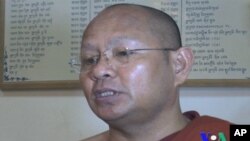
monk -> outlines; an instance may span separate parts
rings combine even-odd
[[[229,122],[214,117],[206,116],[201,116],[195,111],[182,112],[180,107],[179,96],[179,87],[186,81],[192,66],[194,57],[191,48],[186,47],[182,47],[180,32],[174,20],[168,14],[156,9],[144,6],[129,4],[118,4],[109,7],[100,12],[89,24],[84,32],[81,49],[81,61],[80,82],[89,105],[93,112],[101,119],[109,125],[109,129],[102,133],[84,140],[85,141],[204,141],[229,139]]]

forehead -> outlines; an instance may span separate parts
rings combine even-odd
[[[83,47],[87,45],[88,44],[92,44],[100,43],[105,44],[126,42],[127,41],[140,41],[146,44],[151,43],[149,42],[154,42],[155,38],[150,31],[148,25],[146,24],[148,19],[144,17],[146,13],[142,12],[137,12],[133,13],[133,11],[124,10],[119,10],[115,9],[114,11],[110,11],[102,13],[95,18],[89,25],[85,31],[83,38]]]
[[[108,49],[113,48],[118,46],[121,47],[138,48],[142,48],[148,45],[144,44],[140,39],[134,38],[133,38],[126,36],[115,36],[117,37],[112,37],[111,39],[106,42],[107,43],[105,49]],[[83,43],[82,48],[85,50],[93,51],[97,51],[99,50],[98,47],[98,41],[94,39],[89,39],[89,40]]]

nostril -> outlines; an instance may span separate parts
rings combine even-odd
[[[104,74],[103,77],[106,78],[111,76],[108,74]]]

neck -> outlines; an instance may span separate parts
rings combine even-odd
[[[175,106],[173,106],[177,108],[168,108],[159,113],[149,120],[142,122],[141,121],[137,122],[131,122],[131,120],[126,120],[129,122],[124,122],[122,125],[120,121],[119,124],[111,124],[110,125],[109,136],[109,141],[118,141],[116,140],[123,141],[145,141],[160,140],[169,135],[170,135],[175,132],[180,130],[185,127],[188,122],[188,120],[186,117],[182,115],[179,105],[178,101]]]

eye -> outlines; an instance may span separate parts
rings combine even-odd
[[[115,54],[115,56],[121,57],[125,56],[129,56],[131,54],[126,50],[124,51],[117,51]]]
[[[123,47],[121,48],[117,48],[113,49],[113,52],[114,56],[119,57],[127,57],[131,55],[132,53],[133,55],[133,51],[131,51]]]
[[[99,57],[98,56],[95,56],[91,57],[83,58],[82,63],[84,66],[88,66],[95,65],[98,63],[99,59]]]

